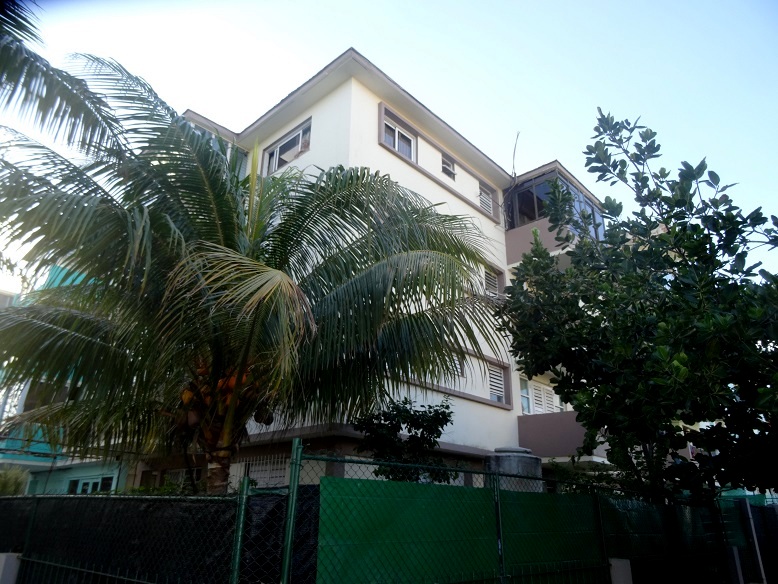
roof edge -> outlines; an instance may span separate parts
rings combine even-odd
[[[276,114],[295,98],[306,93],[328,76],[347,64],[351,61],[362,67],[365,71],[384,81],[405,97],[416,107],[439,122],[449,132],[480,156],[498,173],[503,175],[506,182],[510,180],[511,175],[495,161],[422,103],[352,46],[323,68],[244,129],[237,134],[238,138],[254,130],[264,122]]]

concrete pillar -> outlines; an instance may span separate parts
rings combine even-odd
[[[621,558],[609,558],[611,580],[611,584],[633,584],[630,560]]]
[[[0,584],[15,584],[19,567],[20,561],[18,553],[0,553]]]
[[[487,456],[485,460],[485,468],[486,472],[508,475],[520,475],[516,477],[506,477],[501,480],[500,487],[505,490],[517,491],[540,492],[545,491],[542,479],[541,459],[533,455],[530,449],[518,447],[504,447],[495,449],[494,454]]]

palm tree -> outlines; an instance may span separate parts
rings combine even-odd
[[[10,420],[10,427],[44,432],[50,441],[62,443],[74,455],[114,450],[148,453],[175,446],[200,448],[209,460],[209,491],[225,489],[231,456],[251,418],[267,422],[272,415],[286,423],[341,420],[379,408],[390,395],[420,381],[453,379],[466,352],[497,347],[489,299],[481,293],[486,239],[468,219],[440,214],[421,197],[366,169],[335,168],[310,177],[294,171],[270,179],[257,176],[257,152],[247,176],[242,177],[239,150],[195,128],[163,102],[145,82],[110,60],[78,56],[78,76],[59,71],[24,46],[24,37],[2,17],[0,104],[29,117],[73,149],[79,162],[8,128],[0,150],[0,235],[25,246],[32,278],[56,267],[72,275],[55,286],[36,291],[25,305],[0,311],[0,362],[5,362],[5,384],[27,382],[50,394],[51,403]],[[68,388],[66,400],[52,401],[64,386]]]

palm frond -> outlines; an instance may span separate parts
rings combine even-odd
[[[10,110],[22,119],[30,122],[37,128],[53,138],[89,154],[101,151],[119,151],[122,147],[120,134],[121,129],[113,111],[102,97],[90,90],[85,81],[53,66],[39,55],[25,46],[21,40],[9,34],[0,34],[0,61],[3,65],[0,69],[0,109]]]
[[[37,19],[34,13],[22,2],[15,0],[4,0],[0,5],[0,35],[7,35],[22,41],[38,43],[42,42],[38,32],[36,23]]]
[[[54,265],[72,270],[88,278],[133,278],[135,273],[149,270],[150,220],[146,208],[124,208],[118,189],[109,190],[100,176],[106,169],[106,163],[95,163],[86,167],[77,166],[56,152],[19,134],[11,134],[12,138],[4,142],[0,152],[0,234],[27,247],[26,258],[34,270],[43,271]]]

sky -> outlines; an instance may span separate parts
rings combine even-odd
[[[778,214],[777,190],[767,172],[778,159],[778,3],[773,0],[743,0],[739,2],[684,0],[499,1],[495,0],[337,1],[306,0],[284,1],[99,1],[38,0],[39,25],[45,46],[39,51],[56,65],[63,65],[68,53],[83,52],[113,58],[148,82],[177,111],[193,110],[234,131],[240,131],[348,48],[352,46],[505,169],[518,174],[557,158],[601,199],[610,194],[629,205],[629,193],[600,184],[585,169],[582,151],[591,140],[597,106],[621,119],[638,117],[657,132],[664,154],[660,164],[676,170],[683,159],[696,164],[704,157],[725,183],[739,183],[729,194],[747,211],[761,205],[768,214]],[[778,271],[778,251],[758,256],[774,271]],[[13,286],[0,279],[0,288]]]

